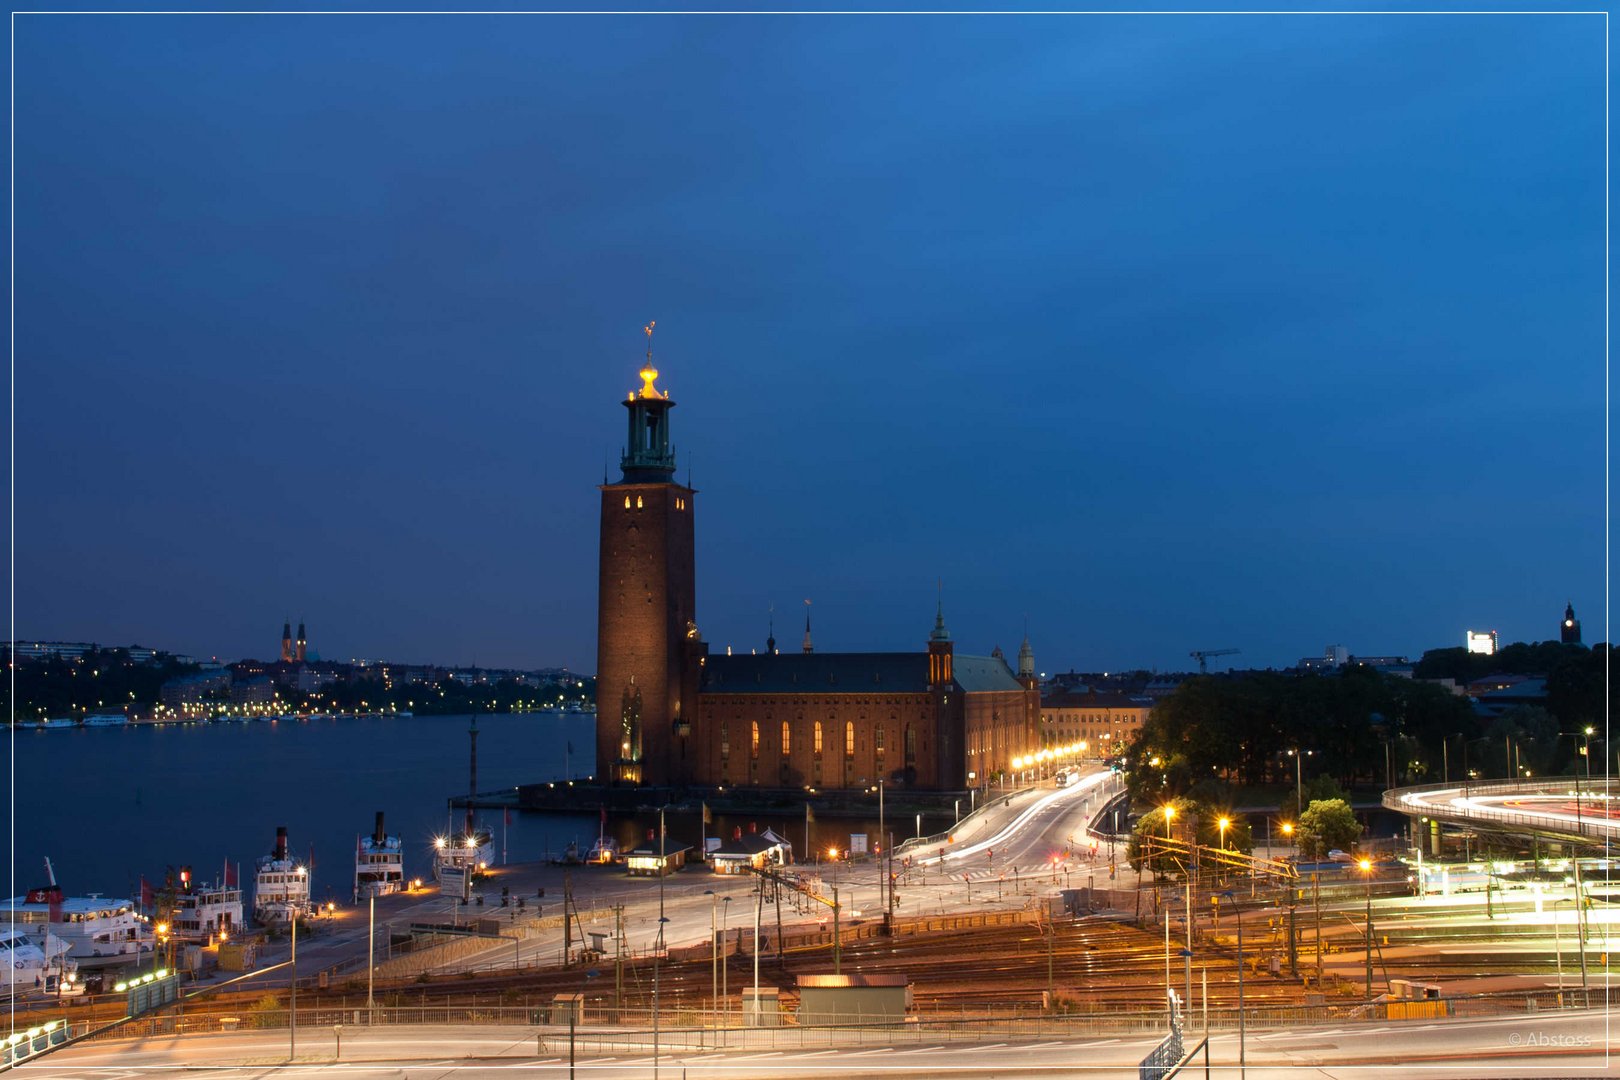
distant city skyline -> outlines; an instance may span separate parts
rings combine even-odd
[[[796,647],[809,597],[820,650],[922,649],[942,578],[946,623],[965,650],[1015,652],[1027,625],[1039,670],[1196,669],[1192,649],[1239,648],[1211,666],[1284,667],[1336,643],[1364,656],[1462,645],[1464,630],[1498,630],[1502,642],[1551,640],[1570,600],[1591,643],[1605,640],[1604,27],[1602,16],[1132,16],[1003,18],[19,17],[16,28],[15,579],[18,636],[147,644],[201,656],[274,658],[283,619],[307,619],[312,654],[493,667],[595,666],[596,484],[619,457],[623,399],[642,360],[642,325],[658,320],[653,357],[676,401],[672,438],[695,497],[700,628],[714,650],[763,648],[772,604],[778,642]]]

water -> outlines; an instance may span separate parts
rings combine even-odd
[[[303,860],[314,852],[314,897],[346,903],[351,895],[357,835],[371,832],[376,810],[385,810],[387,831],[405,840],[407,877],[431,877],[431,839],[448,828],[447,798],[465,793],[468,783],[469,717],[424,716],[16,732],[15,739],[15,894],[43,881],[46,855],[69,896],[92,892],[134,898],[142,876],[160,885],[166,867],[190,864],[199,880],[214,881],[227,861],[241,866],[243,884],[251,887],[254,860],[271,849],[277,825],[288,826],[292,854]],[[478,789],[486,792],[563,777],[566,745],[573,743],[568,772],[581,777],[592,772],[595,718],[588,714],[535,713],[479,716]],[[599,828],[594,808],[584,807],[579,817],[513,813],[505,837],[510,862],[537,860],[576,837],[588,846]],[[494,828],[496,859],[501,858],[503,813],[486,810],[479,817]]]

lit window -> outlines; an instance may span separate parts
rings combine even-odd
[[[729,755],[729,749],[728,726],[723,720],[720,725],[720,751],[723,758]]]
[[[885,730],[882,724],[876,726],[874,733],[874,746],[875,756],[879,759],[883,759],[885,752]]]
[[[757,721],[751,723],[751,756],[756,759],[759,755],[759,746],[760,742],[759,725]]]
[[[820,755],[823,751],[823,738],[822,725],[820,721],[816,721],[814,725],[813,734],[813,747],[815,755]]]
[[[626,495],[624,502],[624,508],[628,510],[631,506],[630,496]]]
[[[781,752],[783,756],[789,755],[791,748],[791,730],[789,722],[783,721],[781,727]]]
[[[855,752],[855,731],[853,722],[846,721],[845,734],[845,753],[847,757],[852,757]]]
[[[643,508],[643,498],[639,494],[636,498],[636,507],[638,510]]]

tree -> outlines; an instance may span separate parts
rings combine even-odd
[[[1147,868],[1157,875],[1168,875],[1184,868],[1181,854],[1167,852],[1152,841],[1167,838],[1184,840],[1186,834],[1184,826],[1195,807],[1191,800],[1176,797],[1140,816],[1133,827],[1127,849],[1127,859],[1133,870]],[[1166,807],[1171,807],[1174,811],[1167,820]]]
[[[1324,801],[1348,801],[1348,795],[1332,776],[1320,775],[1303,780],[1303,789],[1304,805],[1308,808],[1313,802]],[[1286,796],[1279,805],[1279,814],[1284,820],[1297,821],[1300,813],[1299,788],[1290,787]]]
[[[1312,801],[1301,815],[1295,832],[1301,856],[1308,859],[1321,859],[1332,849],[1348,849],[1354,846],[1361,834],[1362,828],[1349,804],[1341,798]]]

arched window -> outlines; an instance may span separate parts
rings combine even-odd
[[[783,721],[781,727],[781,752],[784,757],[789,755],[791,750],[791,729],[788,721]]]
[[[813,734],[813,747],[815,755],[820,755],[823,750],[823,736],[822,725],[820,721],[816,721],[814,725]]]
[[[845,753],[846,757],[853,757],[855,752],[855,730],[853,722],[846,721],[845,730]]]
[[[759,746],[760,742],[759,723],[756,721],[751,723],[751,757],[756,758],[759,756]]]

